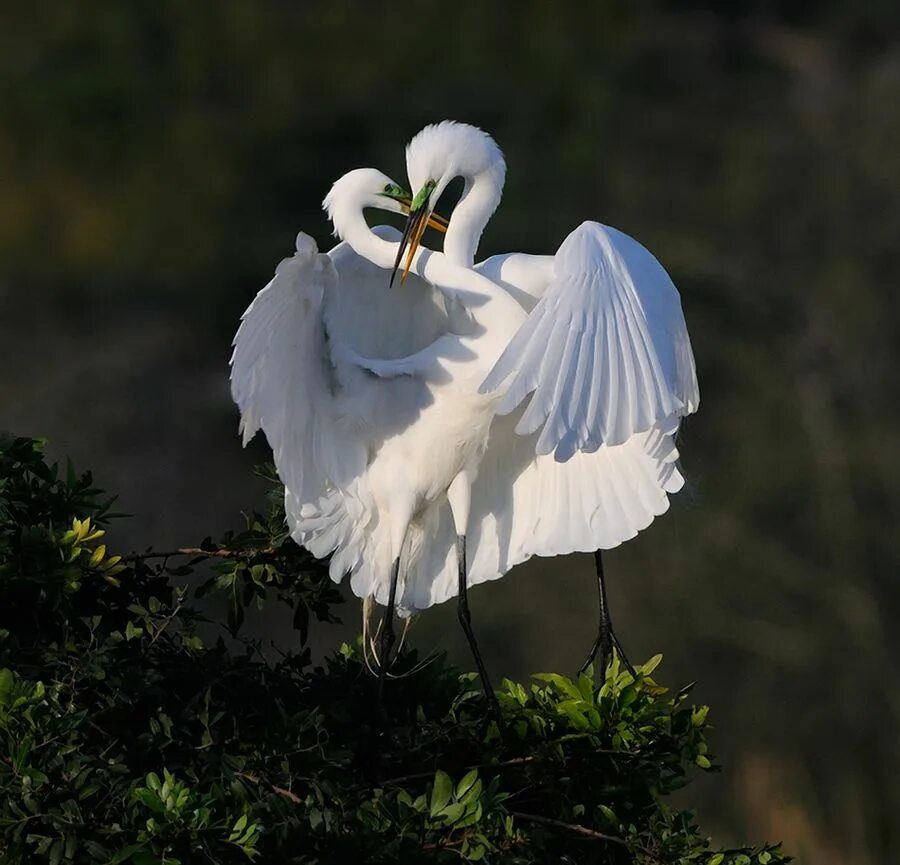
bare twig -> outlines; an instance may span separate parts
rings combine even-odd
[[[532,763],[538,758],[534,756],[526,756],[493,763],[476,764],[467,766],[466,770],[479,769],[496,769]],[[425,771],[394,777],[381,782],[377,786],[393,786],[410,781],[426,779],[434,777],[434,771]],[[591,754],[632,759],[637,759],[646,756],[639,752],[630,752],[611,749],[595,748],[591,750]],[[560,742],[583,737],[577,734],[573,736],[563,737]]]
[[[284,788],[272,784],[272,789],[275,793],[288,799],[295,804],[303,804],[303,800],[295,794]]]
[[[526,764],[532,762],[535,758],[531,756],[514,758],[496,763],[476,764],[465,767],[467,770],[478,769],[495,769],[512,766]],[[380,782],[377,786],[395,786],[410,781],[428,779],[434,777],[434,771],[428,771],[409,774],[388,779]]]
[[[256,785],[259,785],[261,781],[268,785],[272,791],[278,795],[288,799],[295,804],[303,804],[304,800],[291,791],[276,785],[264,778],[261,779],[257,776],[251,773],[241,772],[237,772],[236,774]]]
[[[628,843],[625,839],[599,832],[577,824],[572,824],[551,818],[520,812],[512,811],[511,815],[516,818],[535,823],[560,828],[593,840],[600,840],[617,844],[628,847]]]
[[[205,550],[201,548],[186,547],[162,552],[152,551],[122,557],[122,562],[132,562],[155,558],[167,558],[173,556],[183,556],[209,558],[236,558],[249,557],[257,555],[274,555],[278,550],[273,547],[254,548]]]
[[[155,625],[156,630],[149,644],[148,648],[153,646],[160,636],[174,619],[180,611],[182,607],[182,600],[179,599],[170,614],[166,617],[161,625]]]

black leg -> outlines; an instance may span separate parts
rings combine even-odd
[[[395,642],[395,636],[393,628],[393,622],[400,561],[399,555],[393,562],[391,572],[388,604],[385,611],[382,622],[378,663],[378,670],[379,684],[378,688],[379,704],[381,704],[385,678],[390,662],[390,654]]]
[[[599,604],[599,618],[598,633],[593,645],[579,672],[585,672],[599,652],[600,656],[600,669],[604,675],[611,658],[612,650],[614,646],[627,670],[636,678],[636,672],[622,650],[620,643],[614,632],[610,614],[605,585],[605,577],[601,551],[597,550],[594,554],[597,579]]]
[[[466,637],[473,655],[490,711],[496,721],[501,728],[503,723],[499,705],[488,675],[486,667],[479,651],[471,623],[471,616],[468,603],[467,586],[466,535],[457,535],[458,573],[459,580],[458,599],[458,618]]]

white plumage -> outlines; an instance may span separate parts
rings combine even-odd
[[[677,291],[663,268],[645,248],[620,231],[594,222],[585,222],[566,238],[553,260],[553,276],[537,304],[482,385],[482,392],[492,391],[504,383],[507,389],[498,411],[504,415],[532,395],[516,431],[524,435],[541,430],[536,447],[537,454],[555,453],[557,461],[566,461],[577,451],[595,452],[601,445],[620,445],[636,434],[657,425],[672,433],[681,417],[696,410],[699,399],[693,357]]]
[[[407,150],[412,188],[435,180],[428,210],[452,177],[462,174],[466,185],[447,232],[444,254],[416,249],[408,281],[387,288],[401,235],[389,228],[368,229],[362,214],[365,207],[402,211],[397,203],[378,194],[391,180],[370,168],[352,172],[337,182],[324,203],[343,242],[324,255],[306,235],[246,311],[234,342],[231,389],[241,412],[244,441],[263,428],[285,487],[287,512],[294,538],[320,557],[332,553],[331,576],[338,581],[349,572],[354,593],[386,604],[394,559],[401,557],[396,601],[401,612],[419,610],[457,595],[457,535],[468,538],[468,586],[496,578],[527,558],[614,547],[648,526],[682,484],[673,437],[681,417],[697,409],[698,394],[693,357],[677,291],[661,266],[640,244],[616,230],[588,221],[570,234],[554,257],[510,254],[472,265],[478,238],[499,200],[506,169],[499,150],[485,133],[463,124],[446,123],[424,129]]]

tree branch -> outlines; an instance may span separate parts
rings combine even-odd
[[[151,551],[123,556],[121,562],[128,562],[141,561],[154,558],[167,558],[175,556],[182,556],[212,558],[238,558],[259,555],[274,555],[278,550],[273,547],[233,549],[227,548],[208,550],[200,548],[186,547],[162,552]]]
[[[380,782],[375,786],[395,786],[410,781],[434,778],[435,770],[430,771],[413,773],[392,778]],[[531,756],[524,757],[514,758],[496,763],[479,764],[467,766],[466,770],[479,769],[497,769],[505,767],[531,763],[535,758]]]
[[[600,840],[617,844],[628,847],[628,843],[625,839],[599,832],[577,824],[572,824],[551,818],[521,812],[511,811],[511,815],[516,818],[535,823],[563,829],[593,840]]]
[[[526,756],[493,763],[477,764],[466,766],[467,770],[497,769],[531,763],[538,759],[536,756]],[[393,786],[410,781],[426,779],[434,777],[434,771],[424,771],[395,777],[379,782],[378,786]],[[591,750],[591,754],[636,759],[647,756],[640,752],[630,752],[611,749],[595,748]],[[565,741],[573,737],[563,737],[559,742]]]

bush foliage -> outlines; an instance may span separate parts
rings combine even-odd
[[[112,505],[85,475],[46,464],[39,441],[18,439],[0,442],[0,862],[5,863],[278,863],[389,863],[477,861],[515,863],[696,863],[700,865],[773,865],[788,861],[776,846],[715,851],[701,834],[691,813],[670,806],[666,797],[686,783],[690,770],[714,770],[707,744],[707,707],[690,704],[688,687],[671,693],[653,679],[658,657],[639,667],[636,680],[614,661],[605,677],[538,674],[529,685],[504,680],[500,698],[506,730],[488,722],[475,677],[453,670],[440,658],[387,685],[384,714],[377,711],[376,688],[355,647],[345,646],[321,668],[310,664],[309,618],[332,623],[339,596],[322,566],[287,538],[275,486],[269,513],[252,515],[245,530],[187,551],[116,556],[103,543]],[[299,648],[270,663],[241,631],[243,609],[269,599],[292,606]],[[209,622],[190,605],[193,592],[226,592],[230,614],[226,623]],[[415,667],[414,652],[400,662]]]

